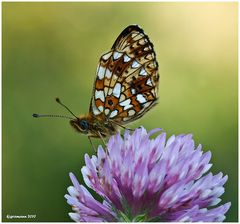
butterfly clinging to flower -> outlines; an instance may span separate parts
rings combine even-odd
[[[96,77],[93,88],[89,111],[87,115],[77,117],[64,105],[57,98],[57,102],[70,111],[75,118],[66,117],[70,119],[70,123],[73,128],[79,132],[88,135],[89,139],[92,137],[103,138],[108,137],[116,133],[119,128],[141,117],[157,103],[158,97],[158,86],[159,82],[158,65],[152,43],[150,42],[149,38],[138,25],[130,25],[123,30],[114,43],[110,51],[102,55],[99,62],[96,73]],[[34,117],[64,117],[57,115],[43,115],[33,114]]]

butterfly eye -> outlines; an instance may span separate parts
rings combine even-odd
[[[81,120],[80,123],[80,128],[85,131],[89,129],[89,125],[88,121],[84,120]]]

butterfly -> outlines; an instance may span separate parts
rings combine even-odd
[[[89,111],[85,116],[76,117],[57,97],[56,101],[66,108],[75,118],[70,118],[65,116],[55,115],[43,115],[33,114],[34,117],[65,117],[70,119],[70,124],[76,131],[87,135],[91,143],[91,137],[102,138],[108,137],[116,133],[120,127],[125,128],[125,125],[140,118],[156,104],[158,100],[158,92],[159,80],[158,65],[153,45],[150,41],[148,36],[144,32],[138,25],[129,25],[119,34],[110,51],[102,55],[97,68],[95,81],[93,87]]]

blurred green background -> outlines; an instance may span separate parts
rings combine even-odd
[[[149,130],[161,126],[168,134],[193,133],[197,144],[202,143],[204,151],[212,150],[212,172],[216,174],[221,171],[230,177],[225,186],[226,191],[222,199],[222,204],[231,200],[232,204],[225,221],[237,221],[238,201],[238,103],[237,95],[238,75],[237,23],[238,3],[123,3],[14,3],[6,2],[2,4],[3,58],[3,154],[2,158],[3,174],[3,195],[2,213],[3,221],[70,221],[67,213],[71,211],[64,198],[67,187],[71,184],[67,173],[74,172],[81,182],[80,168],[84,163],[83,154],[93,152],[86,136],[77,134],[64,119],[32,119],[32,113],[40,113],[68,115],[69,114],[53,100],[57,96],[77,114],[87,113],[91,96],[96,67],[100,56],[109,50],[115,39],[128,24],[139,24],[149,36],[155,47],[160,68],[160,103],[145,116],[130,126],[134,128],[143,125]],[[36,219],[6,219],[6,215],[36,215]],[[95,144],[101,143],[98,139]]]

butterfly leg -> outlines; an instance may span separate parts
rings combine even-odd
[[[110,121],[113,123],[117,125],[125,130],[135,131],[134,130],[134,129],[127,128],[120,124],[114,121]]]
[[[97,132],[102,141],[104,146],[107,146],[105,141],[100,132],[99,131]]]
[[[97,151],[95,147],[94,144],[93,144],[90,136],[88,136],[88,138],[93,149],[96,154]]]

